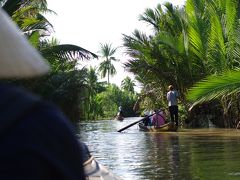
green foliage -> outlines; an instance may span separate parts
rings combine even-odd
[[[5,1],[0,1],[4,9],[12,18],[23,32],[33,46],[39,50],[42,55],[51,65],[51,73],[43,77],[35,79],[21,80],[16,81],[11,79],[10,82],[13,82],[25,87],[38,94],[48,100],[58,105],[69,118],[73,121],[77,121],[85,118],[85,107],[87,103],[87,93],[88,87],[86,82],[87,78],[87,70],[84,68],[80,69],[77,67],[78,61],[97,57],[96,55],[85,49],[75,45],[67,44],[60,44],[55,40],[50,41],[45,39],[45,36],[51,34],[52,26],[50,23],[43,15],[43,13],[52,13],[52,11],[47,8],[46,0],[18,1],[7,0]]]
[[[139,30],[135,30],[131,36],[125,34],[123,39],[126,52],[131,58],[125,65],[128,70],[134,73],[137,78],[143,85],[143,90],[140,96],[145,98],[145,100],[149,102],[142,105],[153,106],[154,93],[159,92],[157,97],[163,97],[162,101],[166,101],[165,92],[166,94],[166,88],[169,84],[173,84],[180,92],[182,105],[184,105],[186,110],[189,105],[188,100],[197,100],[196,104],[216,98],[220,98],[221,103],[225,117],[233,105],[232,98],[228,97],[229,94],[235,94],[239,91],[238,86],[238,73],[233,72],[221,74],[230,70],[235,70],[239,69],[240,61],[240,51],[239,10],[239,1],[233,0],[187,0],[183,8],[174,7],[169,3],[165,3],[164,11],[160,4],[154,9],[148,9],[140,16],[140,20],[144,21],[154,29],[154,34],[147,35]],[[207,78],[199,83],[194,88],[190,90],[191,96],[187,97],[188,89],[203,78]],[[221,75],[220,78],[211,76]]]
[[[118,111],[118,107],[121,106],[122,106],[123,110],[123,115],[126,117],[130,116],[134,116],[135,114],[133,110],[133,107],[136,100],[136,96],[131,93],[125,92],[127,91],[122,91],[120,88],[113,84],[112,84],[107,87],[106,91],[102,92],[97,95],[97,99],[101,105],[103,113],[102,119],[103,118],[111,118],[115,117]]]
[[[85,49],[75,45],[67,44],[59,44],[61,45],[56,45],[44,47],[41,50],[42,55],[48,59],[53,59],[51,58],[58,59],[65,59],[69,61],[75,61],[79,59],[84,59],[97,58],[97,56],[89,51]]]
[[[118,61],[114,56],[114,55],[116,52],[117,48],[112,48],[112,45],[110,44],[101,44],[100,55],[103,59],[103,60],[100,64],[98,71],[100,72],[102,78],[106,77],[106,74],[108,79],[107,78],[108,85],[110,82],[109,78],[110,74],[112,76],[116,74],[117,73],[115,68],[113,64],[112,65],[112,61]]]
[[[239,82],[240,76],[240,71],[230,71],[232,72],[227,72],[223,74],[218,76],[214,75],[208,77],[204,80],[197,83],[189,90],[188,99],[195,102],[195,104],[206,102],[214,99],[226,96],[228,96],[235,93],[240,92],[240,80]]]
[[[133,80],[128,76],[126,78],[122,80],[121,85],[122,89],[131,93],[134,93],[134,88],[135,84]]]

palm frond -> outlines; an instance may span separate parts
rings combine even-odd
[[[85,49],[75,45],[66,44],[62,44],[60,45],[53,46],[46,48],[45,48],[41,50],[42,55],[47,59],[50,58],[62,58],[71,60],[86,59],[97,58],[99,57],[95,54]]]
[[[106,77],[107,73],[109,68],[108,69],[109,65],[109,61],[105,61],[101,62],[98,68],[98,72],[99,72],[102,78]]]
[[[157,37],[158,42],[166,45],[170,47],[176,51],[178,53],[184,53],[185,51],[184,41],[182,33],[181,35],[180,33],[179,37],[175,37],[171,36],[172,35],[166,32],[161,32],[163,33],[159,33]]]
[[[232,71],[224,73],[222,75],[218,76],[214,75],[210,76],[203,80],[197,83],[189,90],[188,94],[187,99],[191,101],[194,101],[194,104],[196,104],[208,101],[225,96],[238,92],[240,92],[240,71]]]
[[[187,16],[188,30],[188,35],[189,41],[191,46],[190,47],[193,52],[199,59],[204,60],[206,59],[207,45],[207,33],[206,33],[208,25],[201,13],[198,12],[201,11],[197,8],[204,6],[198,4],[201,3],[196,0],[187,0],[186,3],[186,10],[185,8],[188,18]]]
[[[212,62],[212,66],[216,72],[221,73],[226,67],[226,56],[225,58],[226,52],[226,47],[225,42],[224,33],[221,21],[222,21],[218,14],[217,9],[213,3],[209,3],[208,6],[208,10],[210,17],[210,22],[211,26],[210,31],[210,35],[208,41],[208,46],[209,48],[208,53],[208,57],[211,62]]]
[[[158,25],[160,18],[160,12],[162,12],[162,9],[160,3],[157,8],[158,9],[152,10],[154,9],[147,8],[143,14],[139,16],[139,20],[142,21],[143,21],[151,25],[157,30],[159,30],[159,25]]]
[[[106,43],[104,44],[100,44],[101,48],[100,49],[100,53],[101,53],[103,57],[110,57],[116,53],[117,48],[112,48],[112,44],[108,44]]]
[[[32,33],[28,38],[29,42],[37,49],[39,45],[40,42],[39,41],[40,36],[38,31],[36,31]]]

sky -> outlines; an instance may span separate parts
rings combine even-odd
[[[54,32],[52,36],[58,39],[61,44],[74,44],[86,49],[94,53],[99,54],[100,44],[106,44],[104,43],[112,44],[112,48],[118,48],[115,57],[120,60],[119,62],[114,64],[118,74],[110,79],[110,83],[114,83],[120,86],[123,79],[127,76],[133,77],[133,75],[127,72],[123,67],[123,63],[127,61],[128,57],[124,53],[124,49],[121,48],[123,41],[122,42],[123,35],[121,34],[131,35],[134,30],[137,29],[147,33],[151,33],[150,27],[138,20],[139,15],[143,13],[146,8],[156,8],[157,4],[161,4],[167,1],[163,0],[70,0],[66,1],[54,0],[47,0],[48,4],[48,8],[57,13],[57,15],[52,14],[46,15],[47,18],[54,27]],[[168,0],[174,5],[183,5],[186,0]],[[97,66],[101,60],[91,60],[90,64],[93,66]],[[81,64],[85,65],[85,61]]]

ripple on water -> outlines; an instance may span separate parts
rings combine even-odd
[[[106,166],[116,174],[126,180],[138,180],[176,179],[207,179],[214,176],[214,179],[238,179],[240,175],[239,169],[240,159],[240,131],[225,129],[182,129],[178,132],[170,133],[147,133],[139,131],[137,124],[119,134],[117,130],[139,119],[126,118],[123,122],[108,120],[93,122],[81,123],[79,126],[79,135],[84,142],[88,145],[90,150],[99,162]]]

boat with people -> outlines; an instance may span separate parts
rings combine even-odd
[[[142,121],[138,123],[140,130],[144,131],[153,132],[173,132],[177,131],[178,127],[173,123],[170,122],[158,127],[152,126],[145,126],[144,121],[143,123]]]
[[[140,130],[144,131],[153,132],[162,132],[173,131],[171,132],[177,131],[178,127],[178,126],[174,125],[176,124],[171,122],[167,123],[166,124],[165,117],[161,114],[158,112],[160,111],[157,111],[145,117],[130,124],[118,130],[117,132],[121,132],[131,127],[136,124],[138,124],[140,129]],[[150,118],[153,116],[152,123],[150,119]],[[164,122],[163,120],[164,118]]]
[[[124,119],[124,117],[120,115],[118,115],[114,118],[119,121],[123,121]]]
[[[123,113],[122,106],[119,106],[119,110],[115,118],[116,120],[123,121],[124,119]]]

